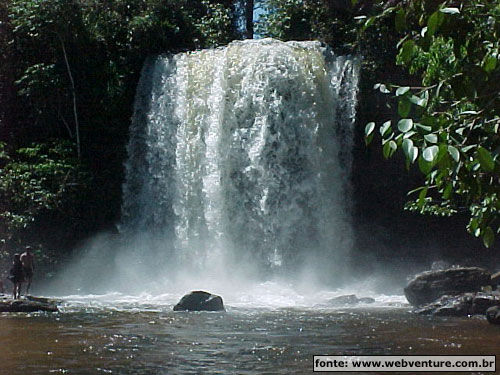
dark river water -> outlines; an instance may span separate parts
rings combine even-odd
[[[43,374],[263,374],[312,374],[313,355],[414,355],[489,355],[500,354],[500,326],[492,326],[482,317],[462,318],[432,318],[413,315],[405,305],[334,308],[281,307],[273,308],[253,308],[228,305],[225,313],[194,313],[172,312],[172,304],[140,304],[133,302],[95,303],[91,295],[63,305],[60,313],[14,314],[0,315],[0,373],[8,375]]]

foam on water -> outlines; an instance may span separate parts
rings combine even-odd
[[[211,292],[223,296],[225,305],[229,312],[238,312],[253,311],[261,309],[284,309],[289,308],[305,310],[340,310],[366,308],[384,308],[405,307],[409,305],[403,295],[394,295],[374,294],[368,290],[360,291],[351,289],[307,291],[301,291],[290,285],[284,285],[280,283],[268,281],[260,284],[249,285],[243,290],[235,290],[220,288]],[[62,306],[64,311],[96,310],[137,311],[170,311],[188,289],[182,286],[180,290],[159,294],[152,294],[145,292],[133,295],[115,292],[103,294],[75,294],[61,297],[63,301]],[[358,297],[371,297],[376,300],[372,303],[364,303],[340,305],[329,303],[330,299],[347,294],[354,294]]]

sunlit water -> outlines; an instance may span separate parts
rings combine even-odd
[[[491,326],[482,318],[432,318],[412,315],[400,296],[378,296],[374,304],[354,307],[328,307],[320,304],[307,306],[297,303],[295,308],[282,302],[264,307],[250,307],[249,303],[238,301],[226,301],[226,313],[203,312],[193,313],[171,311],[178,296],[167,294],[159,296],[128,296],[114,293],[106,295],[66,296],[60,306],[61,313],[5,314],[0,317],[0,373],[12,375],[31,374],[258,374],[299,374],[312,373],[312,357],[317,354],[346,355],[422,354],[488,355],[500,353],[500,327]]]

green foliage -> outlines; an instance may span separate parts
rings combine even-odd
[[[64,227],[59,231],[72,240],[65,241],[50,240],[58,246],[68,246],[117,220],[120,205],[122,168],[128,131],[137,81],[145,58],[150,54],[173,53],[224,44],[240,36],[236,29],[236,15],[232,12],[234,0],[206,0],[200,1],[178,0],[8,0],[0,3],[0,141],[5,141],[0,150],[0,238],[15,244],[36,227],[43,231],[43,222],[52,220]],[[81,143],[81,164],[76,160],[77,126]]]
[[[0,208],[0,217],[2,221],[1,236],[0,241],[4,243],[10,241],[16,243],[22,241],[22,237],[30,228],[45,212],[53,210],[62,212],[68,219],[78,213],[71,212],[77,201],[88,192],[90,184],[90,176],[74,156],[74,148],[72,144],[66,141],[54,141],[49,143],[35,144],[29,147],[20,148],[8,154],[4,143],[0,143],[0,200],[2,204]]]
[[[70,138],[75,136],[72,77],[74,82],[77,99],[76,110],[81,119],[84,142],[91,143],[94,131],[110,125],[122,131],[130,116],[136,81],[144,60],[150,54],[173,52],[224,44],[237,37],[231,1],[124,0],[109,1],[57,0],[9,0],[7,7],[8,18],[12,31],[12,39],[4,43],[14,47],[14,58],[18,61],[13,73],[24,111],[20,117],[27,126],[11,129],[13,135],[37,140],[25,133],[19,134],[19,129],[41,128],[44,138],[64,135]]]
[[[349,2],[328,2],[321,0],[268,0],[262,1],[265,11],[260,17],[256,28],[259,35],[266,37],[271,37],[283,40],[304,40],[319,39],[335,47],[340,47],[351,50],[356,40],[356,22],[353,18],[356,8]]]
[[[237,37],[236,33],[227,32],[232,29],[232,26],[235,22],[234,15],[230,7],[220,3],[212,3],[206,0],[203,0],[202,3],[207,9],[206,13],[201,17],[199,21],[194,23],[199,34],[204,35],[205,41],[205,46],[217,46],[222,44],[226,44]]]
[[[372,24],[393,19],[398,30],[402,31],[397,62],[409,72],[417,83],[410,86],[385,85],[386,93],[392,96],[400,118],[397,129],[389,129],[385,124],[380,126],[384,148],[384,156],[388,157],[395,153],[386,151],[386,145],[394,141],[390,149],[402,148],[408,166],[416,163],[425,177],[425,186],[410,192],[409,196],[418,193],[418,197],[406,206],[409,210],[446,216],[466,209],[470,212],[469,233],[482,238],[486,248],[492,245],[496,234],[500,232],[500,203],[497,197],[500,193],[500,71],[498,62],[500,45],[500,6],[497,2],[472,0],[462,2],[413,0],[401,4],[380,15],[372,17]],[[365,134],[367,143],[371,141],[371,134]]]
[[[309,39],[312,31],[309,26],[313,23],[311,18],[317,15],[317,10],[323,8],[312,8],[312,1],[286,0],[270,0],[265,3],[266,8],[266,12],[261,16],[259,24],[257,26],[257,32],[261,35],[267,37],[273,37],[283,40],[298,39],[300,40]]]

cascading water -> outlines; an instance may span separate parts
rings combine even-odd
[[[336,56],[318,42],[282,42],[270,39],[232,42],[227,47],[153,58],[146,61],[138,89],[128,148],[129,159],[126,165],[126,180],[124,187],[121,233],[149,238],[156,262],[163,256],[177,269],[218,274],[223,270],[246,271],[262,275],[294,275],[304,267],[332,273],[341,270],[351,245],[349,174],[358,77],[357,59]]]

